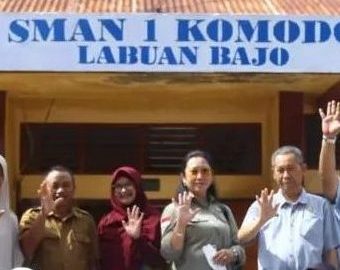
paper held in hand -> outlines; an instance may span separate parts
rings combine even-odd
[[[227,270],[226,266],[218,265],[214,263],[213,258],[216,253],[216,248],[211,245],[212,244],[208,244],[204,246],[203,246],[202,250],[210,266],[213,270]]]

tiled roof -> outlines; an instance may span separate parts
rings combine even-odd
[[[309,15],[340,15],[340,0],[0,0],[0,12],[69,12],[82,13],[105,12],[116,13],[129,12],[143,12],[184,13],[217,13],[240,14],[277,14],[300,15],[304,14]]]

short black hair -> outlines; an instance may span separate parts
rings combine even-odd
[[[68,168],[62,165],[57,165],[50,167],[50,169],[45,173],[45,177],[51,172],[53,171],[64,172],[68,173],[70,176],[73,184],[75,187],[75,180],[73,172]]]

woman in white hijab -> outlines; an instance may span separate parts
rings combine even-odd
[[[9,270],[17,266],[21,266],[23,259],[23,257],[19,247],[18,238],[18,223],[16,215],[10,210],[9,205],[9,188],[8,177],[7,164],[5,159],[0,155],[0,216],[0,270]]]

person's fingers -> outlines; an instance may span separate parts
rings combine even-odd
[[[221,251],[217,251],[213,257],[214,260],[218,260],[222,258],[222,252]]]
[[[189,198],[189,194],[186,190],[183,195],[183,203],[186,204],[188,203]]]
[[[189,193],[188,191],[188,197],[193,198],[196,196],[190,191]]]
[[[182,204],[185,204],[186,202],[187,197],[187,193],[186,190],[183,194],[182,192]]]
[[[134,204],[132,208],[132,217],[137,217],[138,215],[138,208],[139,210],[138,206]]]
[[[266,188],[264,189],[263,189],[261,193],[261,197],[262,203],[267,203],[268,201],[268,189]]]
[[[47,187],[47,183],[48,182],[44,181],[40,184],[40,187],[38,191],[38,194],[41,196],[46,196],[48,193]]]
[[[142,221],[144,217],[144,213],[142,211],[138,219],[139,223],[140,222]]]
[[[122,220],[122,226],[125,228],[127,226],[127,222],[124,220]]]
[[[224,265],[228,263],[228,254],[226,250],[220,250],[219,252],[218,250],[213,258],[214,262],[221,265]]]
[[[331,103],[331,114],[334,115],[336,110],[336,104],[335,100],[332,100]]]
[[[338,120],[340,116],[340,102],[337,102],[336,105],[336,109],[335,116]]]
[[[129,206],[127,209],[127,215],[129,219],[131,216],[131,211]]]
[[[50,196],[46,195],[42,195],[40,199],[42,210],[43,211],[45,215],[48,215],[52,210],[53,212],[53,210],[55,206],[55,204],[53,200]]]
[[[192,199],[196,196],[191,192],[188,193],[188,197],[190,200],[191,203]]]
[[[188,193],[187,194],[185,200],[185,204],[187,205],[191,205],[192,200],[194,197],[194,195],[190,192]]]
[[[264,189],[262,189],[260,193],[260,197],[262,197],[264,193]]]
[[[327,108],[326,115],[330,115],[331,113],[331,102],[328,102],[327,104]]]
[[[182,205],[183,204],[182,199],[182,195],[180,192],[178,195],[178,205]]]
[[[139,207],[137,206],[136,205],[135,212],[135,217],[138,218],[140,214],[140,212],[141,212]]]
[[[259,196],[257,195],[255,195],[255,198],[257,202],[258,202],[261,206],[262,202]]]
[[[213,256],[213,261],[214,259],[215,263],[219,263],[219,265],[222,259],[223,259],[223,255],[220,253],[216,253],[214,257]]]
[[[131,213],[131,217],[133,217],[133,219],[136,215],[137,210],[137,206],[135,205],[133,205]]]
[[[178,204],[175,198],[173,196],[171,199],[172,203],[176,206],[174,207],[178,206]]]
[[[324,111],[320,108],[319,107],[319,112],[321,119],[324,119],[326,115],[325,115]]]
[[[266,191],[267,193],[267,188],[265,188],[261,190],[261,194],[265,195]]]
[[[270,192],[270,194],[268,196],[268,201],[271,205],[273,200],[274,195],[274,191],[273,188]]]
[[[46,186],[46,182],[44,181],[40,184],[40,188],[42,189],[44,189],[42,188]]]
[[[40,197],[41,194],[42,196],[43,190],[43,183],[41,183],[38,190],[37,191]]]
[[[259,196],[259,201],[260,199],[261,204],[263,204],[264,196],[264,190],[261,190],[261,192]]]

